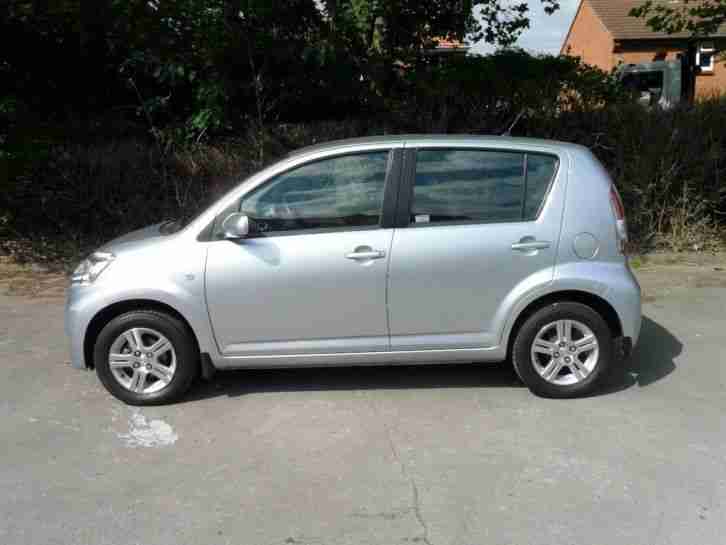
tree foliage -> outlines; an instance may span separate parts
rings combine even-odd
[[[438,39],[484,41],[502,46],[511,45],[530,24],[529,14],[532,1],[542,3],[549,14],[559,9],[559,0],[510,1],[506,0],[429,0],[424,2],[412,0],[321,0],[324,7],[325,20],[334,35],[347,45],[355,56],[361,58],[377,55],[407,62],[411,61],[435,45]]]
[[[4,104],[14,103],[44,119],[69,117],[91,118],[98,114],[132,111],[152,125],[181,123],[194,138],[208,131],[222,131],[255,120],[345,116],[358,111],[385,108],[385,96],[396,86],[401,66],[416,66],[437,39],[483,39],[506,46],[529,24],[529,3],[541,2],[549,12],[558,7],[558,0],[427,0],[143,0],[95,0],[80,7],[80,0],[7,0],[0,8],[0,72]]]
[[[642,5],[632,9],[630,15],[635,17],[644,18],[648,26],[655,31],[671,34],[685,32],[697,37],[705,37],[716,33],[726,22],[726,0],[683,0],[679,2],[671,2],[665,3],[648,0]]]

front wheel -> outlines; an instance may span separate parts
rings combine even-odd
[[[112,395],[131,405],[153,405],[167,403],[176,399],[187,391],[199,371],[199,354],[188,328],[176,318],[167,314],[150,310],[140,310],[126,313],[114,318],[102,329],[95,343],[94,360],[97,374],[102,383]]]
[[[562,398],[578,397],[592,393],[602,384],[611,370],[614,356],[612,334],[605,320],[594,309],[579,303],[563,302],[550,305],[537,311],[524,322],[515,339],[512,350],[512,361],[519,376],[532,392],[545,397]]]

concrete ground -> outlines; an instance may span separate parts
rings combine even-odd
[[[140,409],[125,406],[106,393],[93,374],[69,367],[58,283],[26,295],[0,295],[0,544],[163,544],[326,545],[330,544],[517,545],[658,545],[723,544],[726,533],[726,358],[723,354],[726,294],[719,268],[709,266],[709,281],[675,284],[660,281],[674,275],[645,267],[640,274],[646,287],[645,320],[641,342],[621,378],[606,391],[586,399],[562,401],[538,399],[518,384],[511,370],[503,366],[454,366],[234,372],[197,386],[186,400],[173,406]]]

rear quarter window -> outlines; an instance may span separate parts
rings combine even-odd
[[[529,153],[527,156],[527,170],[524,215],[524,221],[530,221],[535,220],[538,216],[550,187],[558,168],[559,162],[556,156]]]

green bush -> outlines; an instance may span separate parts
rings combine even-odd
[[[586,145],[596,154],[610,172],[625,200],[631,236],[644,249],[662,247],[674,250],[703,249],[720,245],[726,198],[726,97],[703,101],[693,106],[664,111],[659,109],[648,110],[634,104],[605,108],[587,112],[569,112],[548,123],[546,127],[528,127],[529,133]]]
[[[0,195],[0,245],[18,254],[17,240],[29,241],[23,247],[29,258],[70,259],[121,233],[167,218],[195,213],[260,166],[256,140],[252,135],[211,145],[179,143],[171,136],[163,136],[161,148],[146,138],[119,139],[99,144],[52,144],[42,161],[37,161]],[[587,145],[606,166],[625,199],[631,236],[642,248],[662,247],[674,250],[710,249],[720,245],[726,189],[726,99],[714,100],[674,111],[646,110],[636,105],[561,112],[546,119],[531,118],[519,128],[518,135],[555,138]],[[278,124],[265,127],[265,163],[276,159],[294,148],[334,139],[375,134],[398,129],[387,120],[368,119],[297,124]]]
[[[0,100],[0,119],[5,116],[7,129],[0,136],[0,248],[30,259],[68,260],[121,233],[164,219],[193,214],[252,171],[298,147],[334,139],[405,132],[442,132],[499,134],[511,128],[513,135],[557,139],[582,144],[590,148],[606,166],[625,199],[632,239],[642,248],[705,249],[720,246],[726,200],[726,97],[671,110],[645,109],[631,102],[612,76],[568,57],[534,57],[516,49],[487,57],[459,58],[443,63],[431,60],[404,67],[385,104],[388,109],[346,120],[262,123],[250,119],[238,137],[190,138],[186,122],[158,124],[150,110],[151,121],[141,126],[109,112],[106,117],[54,125],[34,120],[21,101],[11,98]],[[203,131],[204,120],[194,130]]]
[[[547,55],[533,56],[521,50],[509,49],[486,56],[467,56],[442,60],[434,58],[418,66],[405,70],[400,86],[390,103],[399,125],[420,132],[458,132],[501,133],[510,128],[518,118],[549,120],[566,111],[590,111],[606,104],[612,106],[627,102],[629,98],[613,75],[582,63],[577,58]]]

